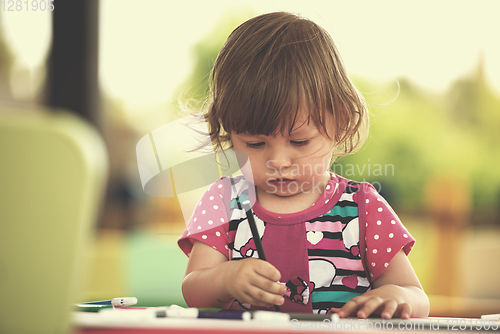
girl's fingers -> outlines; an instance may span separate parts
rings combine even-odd
[[[385,306],[383,310],[380,315],[381,315],[381,318],[386,319],[391,319],[398,308],[398,306],[397,302],[393,300],[388,300],[390,301],[386,301]]]
[[[343,307],[339,309],[337,313],[340,318],[348,317],[355,314],[359,306],[358,299],[354,298],[345,303]]]
[[[258,306],[270,307],[273,305],[280,305],[284,303],[284,299],[282,296],[286,293],[286,288],[284,285],[277,283],[281,275],[277,269],[269,263],[255,258],[250,258],[238,261],[235,265],[235,273],[234,278],[230,283],[229,292],[242,303],[249,303]]]
[[[257,299],[254,298],[251,294],[247,293],[243,293],[243,297],[240,297],[238,300],[242,303],[248,303],[255,306],[267,307],[271,307],[272,305],[273,304],[266,303]]]
[[[274,282],[276,282],[280,280],[281,276],[280,272],[272,265],[268,262],[260,260],[257,260],[256,264],[254,268],[255,272],[264,277]]]
[[[274,281],[272,281],[265,277],[259,275],[255,275],[257,276],[251,278],[249,282],[252,285],[258,288],[271,293],[274,294],[282,296],[284,295],[286,291],[286,287],[283,285]]]
[[[355,316],[359,318],[366,318],[375,313],[380,314],[381,317],[385,319],[390,319],[394,316],[399,316],[404,319],[410,318],[412,313],[412,308],[410,304],[406,303],[399,304],[394,300],[384,300],[378,297],[371,297],[371,298],[359,300],[354,298],[349,301],[340,309],[334,308],[331,309],[332,312],[336,312],[340,318]]]
[[[247,302],[253,305],[269,307],[273,305],[281,305],[284,303],[284,299],[282,296],[271,293],[267,291],[261,289],[255,286],[250,286],[245,293],[248,298]]]
[[[281,275],[277,269],[269,263],[261,260],[256,260],[254,270],[255,275],[251,275],[249,278],[249,283],[256,287],[268,292],[281,296],[285,294],[286,290],[286,286],[277,282],[280,279]]]
[[[412,309],[411,305],[407,303],[402,303],[404,304],[400,304],[399,307],[401,309],[400,316],[403,319],[408,319],[410,318],[412,313]]]
[[[384,301],[382,298],[378,297],[372,297],[367,300],[364,303],[363,307],[362,307],[358,310],[357,315],[360,318],[366,318],[373,313],[382,306],[384,305]]]

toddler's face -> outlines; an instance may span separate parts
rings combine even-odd
[[[231,133],[231,140],[235,150],[242,151],[248,155],[252,171],[254,183],[258,190],[283,197],[302,193],[306,194],[317,191],[322,192],[322,188],[316,186],[325,180],[332,154],[334,143],[313,124],[307,122],[307,115],[303,111],[290,135],[287,133],[270,136],[260,135],[251,135],[244,133],[239,134]]]

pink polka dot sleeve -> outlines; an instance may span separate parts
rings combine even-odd
[[[394,257],[401,249],[408,255],[415,242],[415,240],[406,229],[395,212],[385,200],[370,184],[365,188],[366,196],[366,202],[365,206],[366,212],[366,266],[370,274],[372,282],[378,278]]]
[[[213,247],[229,258],[228,239],[228,219],[229,203],[225,203],[225,200],[230,198],[231,191],[229,179],[225,178],[221,178],[207,189],[195,209],[191,217],[186,229],[178,240],[178,244],[182,251],[189,257],[195,240],[199,241]]]

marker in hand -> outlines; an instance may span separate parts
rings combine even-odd
[[[257,251],[258,255],[261,260],[267,261],[266,257],[260,237],[258,232],[251,208],[249,199],[242,202],[243,208],[246,213],[247,218]],[[280,313],[280,306],[278,305],[274,305],[275,310]]]

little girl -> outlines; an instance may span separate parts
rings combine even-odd
[[[364,319],[373,313],[387,319],[394,317],[426,317],[429,312],[429,302],[407,257],[415,242],[392,209],[371,185],[348,180],[328,171],[337,156],[351,153],[362,144],[366,136],[368,110],[347,75],[333,41],[326,31],[310,21],[289,13],[277,12],[252,18],[234,30],[219,53],[212,72],[212,95],[205,117],[210,129],[210,141],[218,151],[231,150],[246,154],[250,167],[243,175],[234,178],[224,177],[210,186],[201,199],[178,243],[189,259],[182,287],[184,298],[189,306],[243,310],[272,309],[278,304],[283,312],[337,312],[340,317],[356,316]],[[253,203],[252,210],[268,262],[259,259],[246,216],[240,205],[248,199]]]

